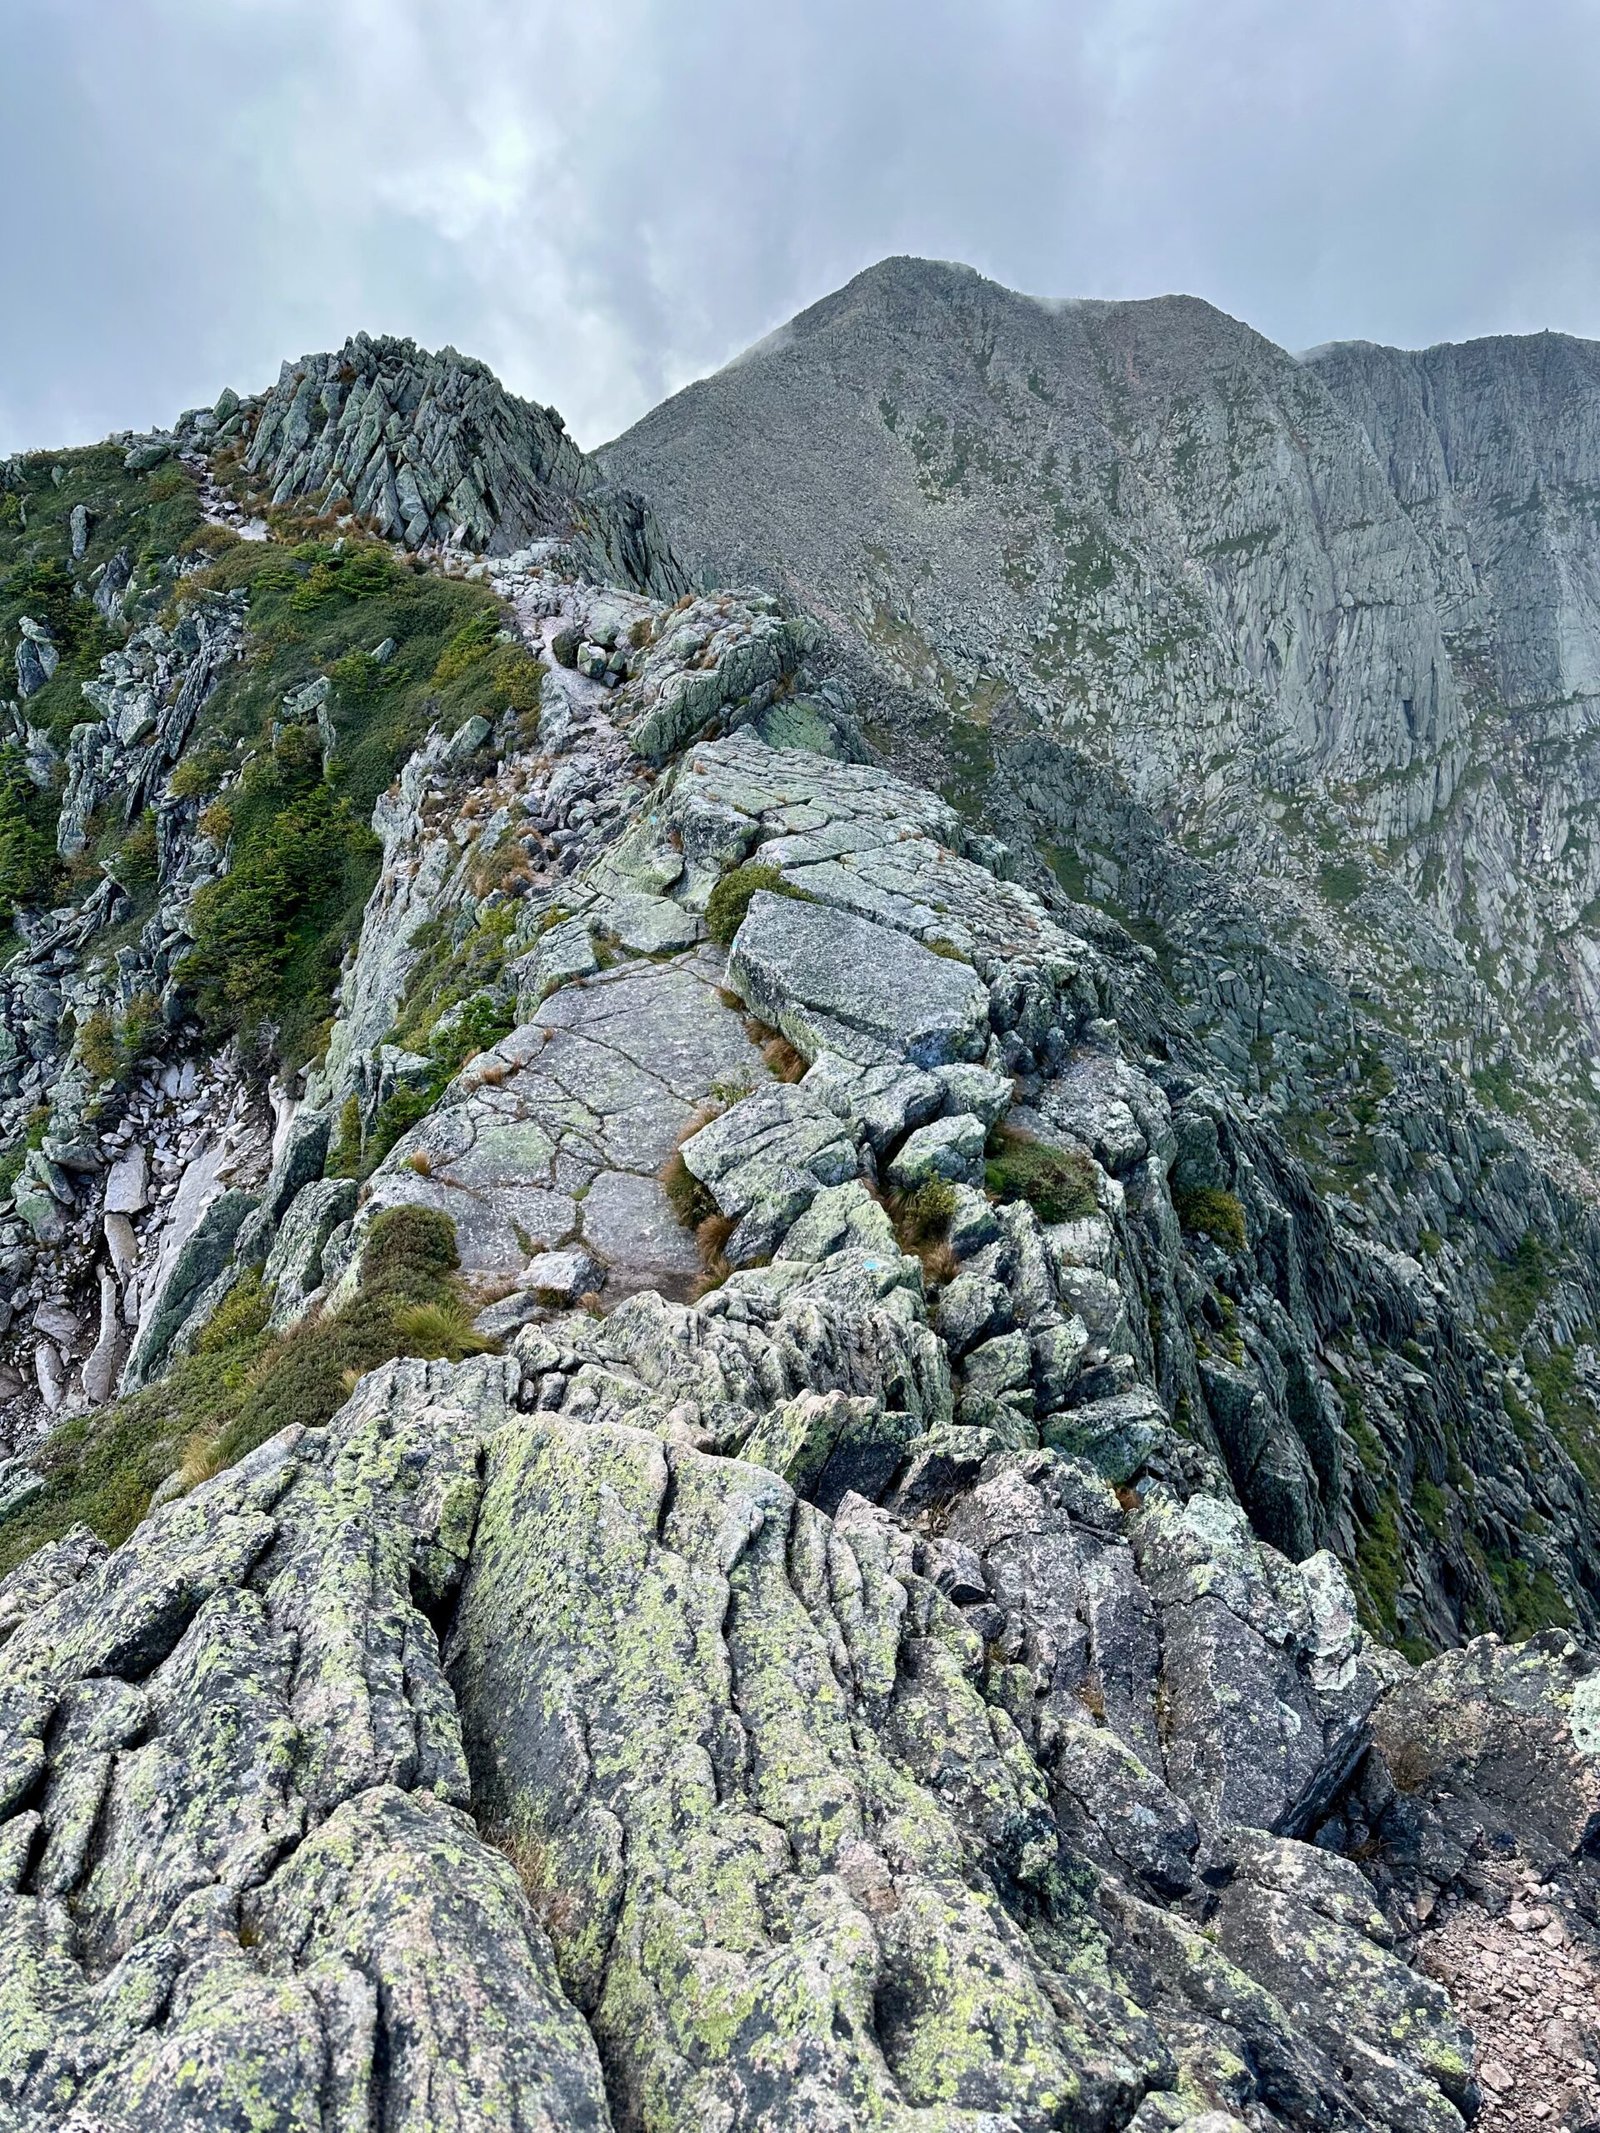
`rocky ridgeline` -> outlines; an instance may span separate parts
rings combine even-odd
[[[509,1352],[456,1365],[389,1364],[323,1429],[290,1429],[105,1552],[83,1531],[43,1551],[0,1588],[7,2026],[0,2030],[0,2090],[21,2124],[220,2125],[245,2097],[255,2124],[656,2125],[1191,2128],[1460,2126],[1479,2102],[1478,2046],[1450,1990],[1452,1950],[1536,1901],[1562,1939],[1563,2058],[1540,2072],[1560,2124],[1585,2124],[1600,2102],[1590,1831],[1598,1801],[1593,1662],[1559,1635],[1516,1649],[1487,1638],[1417,1669],[1363,1635],[1346,1577],[1325,1550],[1294,1562],[1253,1535],[1215,1450],[1172,1422],[1154,1386],[1128,1272],[1179,1148],[1213,1147],[1119,1051],[1098,956],[985,866],[942,805],[880,774],[738,736],[699,747],[592,865],[614,887],[593,942],[653,901],[692,920],[733,859],[762,854],[794,894],[755,893],[719,975],[703,945],[648,949],[549,990],[533,1018],[473,1061],[378,1173],[358,1226],[404,1191],[455,1215],[468,1272],[487,1274],[546,1242],[488,1313]],[[657,1157],[673,1138],[722,1217],[731,1272],[696,1300],[641,1286]],[[1058,1223],[974,1189],[989,1126],[1015,1106],[1015,1073],[1041,1144],[1074,1151],[1095,1210]],[[910,1191],[946,1181],[945,1257],[931,1268],[903,1248],[874,1183]],[[809,1066],[798,1082],[771,1079],[733,1000],[771,1016]],[[580,1256],[596,1295],[573,1311],[560,1292]],[[1497,2097],[1505,2044],[1490,2039],[1482,2074]]]
[[[27,928],[4,982],[11,1116],[33,1122],[0,1243],[18,1365],[0,1531],[48,1486],[41,1408],[100,1442],[252,1298],[285,1344],[378,1308],[374,1256],[407,1220],[454,1237],[451,1299],[410,1314],[463,1361],[390,1360],[220,1473],[177,1441],[148,1512],[112,1550],[80,1525],[0,1581],[0,2112],[26,2128],[906,2128],[908,2133],[1251,2133],[1600,2123],[1599,1691],[1594,1656],[1557,1627],[1516,1645],[1471,1629],[1595,1624],[1593,1217],[1420,1049],[1375,1087],[1365,1018],[1309,948],[1293,959],[1133,801],[1025,733],[990,766],[1014,841],[880,759],[888,691],[820,622],[770,592],[689,589],[590,544],[603,496],[556,426],[523,409],[544,520],[526,525],[492,455],[522,436],[479,367],[364,340],[125,451],[203,462],[206,513],[255,535],[288,503],[423,502],[389,530],[423,565],[494,589],[504,649],[540,661],[538,709],[496,700],[416,747],[373,815],[382,858],[318,1062],[284,1086],[233,1048],[209,1056],[177,975],[194,894],[233,863],[175,771],[222,665],[248,644],[248,601],[214,594],[107,657],[62,761],[61,852],[118,806],[155,811],[156,912],[125,940],[112,875]],[[1029,841],[1095,810],[1111,850],[1189,930],[1157,953],[1038,866]],[[1263,1042],[1306,1106],[1342,1088],[1370,1161],[1358,1190],[1320,1185],[1252,1078]],[[109,1097],[71,1026],[149,998],[171,1054]],[[349,712],[326,674],[268,708],[328,762]],[[434,523],[468,465],[489,520]]]
[[[1220,1101],[1122,1048],[1113,961],[1064,927],[945,804],[875,769],[733,732],[648,777],[638,748],[664,692],[579,672],[608,629],[589,592],[510,565],[517,609],[564,639],[539,755],[414,764],[374,911],[421,878],[477,923],[461,858],[507,821],[550,822],[562,763],[603,758],[617,805],[552,860],[575,908],[506,961],[526,1017],[471,1063],[376,1167],[368,1196],[316,1173],[333,1116],[300,1111],[261,1193],[274,1291],[293,1316],[348,1294],[362,1232],[403,1203],[447,1212],[504,1358],[387,1366],[324,1429],[292,1430],[150,1519],[110,1557],[82,1532],[44,1551],[0,1589],[10,1760],[0,1841],[16,1893],[3,1912],[15,2042],[0,2075],[21,2123],[208,2124],[243,2094],[264,2126],[318,2111],[455,2124],[1001,2125],[1451,2127],[1477,2102],[1474,2036],[1426,1958],[1436,1932],[1485,1933],[1536,1885],[1587,2006],[1594,1980],[1584,1842],[1596,1804],[1589,1661],[1560,1637],[1518,1651],[1487,1639],[1417,1670],[1367,1637],[1333,1555],[1263,1543],[1236,1499],[1228,1442],[1162,1396],[1152,1325],[1212,1263],[1172,1217],[1173,1172],[1242,1186],[1252,1230],[1279,1222],[1240,1160]],[[1059,1222],[978,1191],[990,1129],[1006,1120],[1073,1158],[1090,1205]],[[708,1290],[660,1176],[675,1144],[723,1223],[727,1277]],[[906,1252],[879,1195],[946,1186],[943,1260]],[[1552,2094],[1570,2124],[1599,2102],[1595,2033],[1580,2011]],[[725,957],[700,937],[713,890],[746,865],[768,870]],[[368,923],[345,1003],[372,1002],[392,924]],[[692,629],[752,646],[762,611],[708,601]],[[774,1079],[752,1012],[807,1064],[798,1081]],[[321,1095],[364,1087],[347,1038]],[[170,1297],[185,1332],[225,1290]]]
[[[431,355],[408,341],[358,335],[337,352],[286,363],[273,390],[248,402],[227,394],[216,409],[181,417],[171,444],[207,455],[234,439],[244,481],[265,506],[313,500],[326,512],[350,512],[381,535],[415,549],[434,543],[504,554],[538,540],[559,543],[598,577],[675,598],[688,581],[643,500],[607,483],[566,433],[559,413],[510,396],[485,366],[448,348]]]

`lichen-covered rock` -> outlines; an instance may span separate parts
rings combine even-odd
[[[862,1054],[868,1064],[895,1057],[925,1068],[954,1059],[981,1056],[987,1040],[989,1002],[969,967],[940,957],[891,930],[845,912],[762,893],[755,895],[729,955],[728,978],[754,1012],[782,1030],[809,1057],[826,1048]]]
[[[891,1183],[902,1190],[913,1191],[931,1179],[972,1184],[981,1179],[986,1132],[984,1120],[960,1111],[952,1116],[938,1119],[910,1134],[891,1160],[887,1173]]]
[[[756,1092],[683,1142],[681,1157],[693,1175],[708,1187],[722,1213],[737,1223],[727,1248],[733,1264],[745,1264],[769,1253],[822,1187],[837,1186],[856,1175],[860,1164],[852,1132],[803,1087],[783,1085]]]
[[[298,1319],[323,1281],[323,1252],[335,1230],[355,1213],[359,1191],[355,1179],[317,1179],[307,1182],[293,1198],[272,1239],[262,1270],[263,1281],[273,1291],[272,1322],[276,1328],[286,1326]]]
[[[14,1782],[0,1798],[27,1845],[0,1906],[0,2100],[17,2126],[270,2127],[365,2124],[378,2108],[396,2126],[471,2128],[491,2120],[530,2133],[609,2123],[593,2041],[558,1987],[547,1944],[510,1866],[472,1826],[458,1725],[423,1606],[444,1605],[459,1580],[476,1510],[478,1450],[504,1419],[515,1372],[484,1362],[455,1371],[405,1364],[379,1374],[324,1433],[289,1432],[229,1474],[152,1516],[132,1543],[101,1561],[72,1545],[22,1574],[33,1605],[0,1648],[0,1735],[39,1801],[21,1812]]]
[[[502,1441],[493,1463],[449,1659],[483,1808],[539,1845],[564,1982],[589,2013],[623,2122],[666,2125],[706,2119],[807,2128],[866,2122],[978,2129],[995,2118],[1041,2128],[1067,2109],[1094,2115],[1137,2078],[1108,2038],[1094,2038],[1067,1983],[1048,1995],[1023,1936],[990,1894],[963,1879],[961,1824],[917,1784],[921,1729],[982,1734],[979,1769],[999,1812],[1025,1820],[1038,1801],[1022,1764],[996,1745],[971,1691],[933,1656],[895,1688],[906,1596],[873,1555],[800,1508],[777,1476],[675,1450],[639,1433],[536,1418]]]

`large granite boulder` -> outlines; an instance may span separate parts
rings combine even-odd
[[[753,899],[728,956],[728,979],[755,1013],[778,1028],[810,1058],[827,1048],[872,1061],[898,1057],[922,1068],[982,1057],[988,1038],[988,995],[969,964],[936,954],[902,934],[840,909],[760,892]]]

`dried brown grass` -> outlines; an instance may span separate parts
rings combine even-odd
[[[791,1042],[780,1034],[775,1034],[761,1046],[761,1055],[770,1073],[779,1083],[790,1084],[798,1083],[807,1071],[809,1063]]]

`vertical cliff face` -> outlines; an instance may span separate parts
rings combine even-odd
[[[1014,730],[1044,735],[1104,771],[1205,855],[1223,855],[1282,951],[1307,943],[1402,1030],[1474,1072],[1509,1070],[1537,1094],[1540,1126],[1587,1153],[1600,998],[1589,908],[1600,886],[1589,826],[1597,787],[1586,706],[1600,658],[1593,523],[1596,352],[1555,336],[1408,355],[1353,345],[1297,359],[1201,302],[1041,304],[962,269],[901,259],[871,270],[726,370],[670,400],[600,456],[610,472],[649,488],[701,571],[760,575],[818,606],[944,722],[947,768],[992,756]],[[1107,853],[1077,852],[1115,903],[1119,870]],[[781,483],[751,472],[776,451]]]
[[[1600,660],[1600,346],[1544,333],[1406,353],[1354,342],[1314,351],[1306,360],[1367,440],[1401,508],[1429,552],[1452,665],[1474,714],[1473,764],[1481,787],[1456,828],[1433,825],[1429,849],[1453,862],[1461,885],[1454,916],[1534,980],[1560,978],[1591,1039],[1599,1026],[1593,906],[1600,884],[1593,815],[1600,788],[1596,732]]]
[[[1413,352],[1347,342],[1312,351],[1303,360],[1368,440],[1396,500],[1430,552],[1444,627],[1458,638],[1481,632],[1493,681],[1505,703],[1525,709],[1600,692],[1600,580],[1595,545],[1596,504],[1600,499],[1600,346],[1548,332],[1531,337],[1501,337]]]

